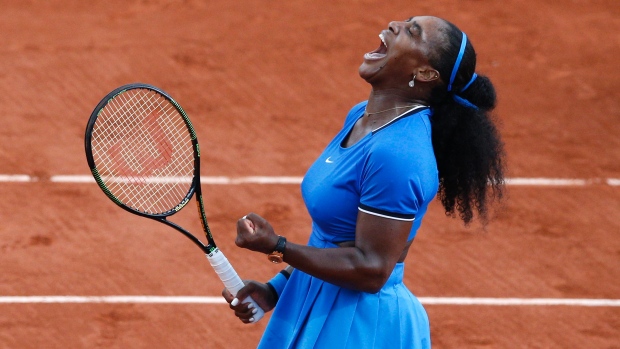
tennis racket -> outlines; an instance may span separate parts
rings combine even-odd
[[[186,113],[176,101],[159,88],[145,84],[136,83],[119,87],[104,97],[94,109],[87,124],[85,136],[85,148],[88,165],[98,185],[109,198],[120,207],[134,214],[161,222],[179,231],[200,247],[226,288],[234,295],[245,285],[215,243],[207,221],[200,184],[200,149],[195,131]],[[190,200],[195,194],[198,212],[207,241],[207,245],[186,230],[167,219],[183,208]],[[257,312],[253,317],[256,323],[265,313],[249,296],[242,303],[252,303]]]

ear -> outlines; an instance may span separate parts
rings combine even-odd
[[[416,80],[424,82],[430,82],[439,79],[439,72],[431,67],[427,66],[417,68],[417,72],[413,72],[416,76]]]

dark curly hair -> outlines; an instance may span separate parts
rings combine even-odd
[[[447,215],[453,216],[458,212],[459,217],[467,224],[472,221],[475,210],[485,225],[487,221],[488,205],[489,200],[502,199],[504,188],[504,168],[505,164],[503,145],[491,113],[496,105],[496,94],[492,82],[485,76],[479,75],[464,91],[460,92],[472,79],[476,66],[476,54],[471,43],[467,40],[461,62],[452,85],[452,91],[448,91],[448,81],[458,56],[464,33],[453,24],[446,21],[446,25],[442,30],[445,39],[429,57],[430,64],[439,71],[444,83],[434,87],[429,100],[433,113],[431,121],[432,127],[432,139],[439,172],[439,190],[438,197],[441,201]],[[459,96],[476,106],[474,107],[465,105],[456,101]]]

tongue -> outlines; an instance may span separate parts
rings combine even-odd
[[[378,59],[382,58],[386,56],[386,54],[377,52],[370,52],[372,53],[367,53],[366,56],[369,59]]]
[[[386,56],[387,51],[387,47],[382,43],[384,42],[380,42],[379,47],[373,51],[366,54],[365,57],[368,59],[380,59]]]

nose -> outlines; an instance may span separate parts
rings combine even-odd
[[[398,21],[393,21],[389,23],[388,28],[391,31],[395,34],[398,34],[400,30],[402,30],[407,23],[406,22]]]

